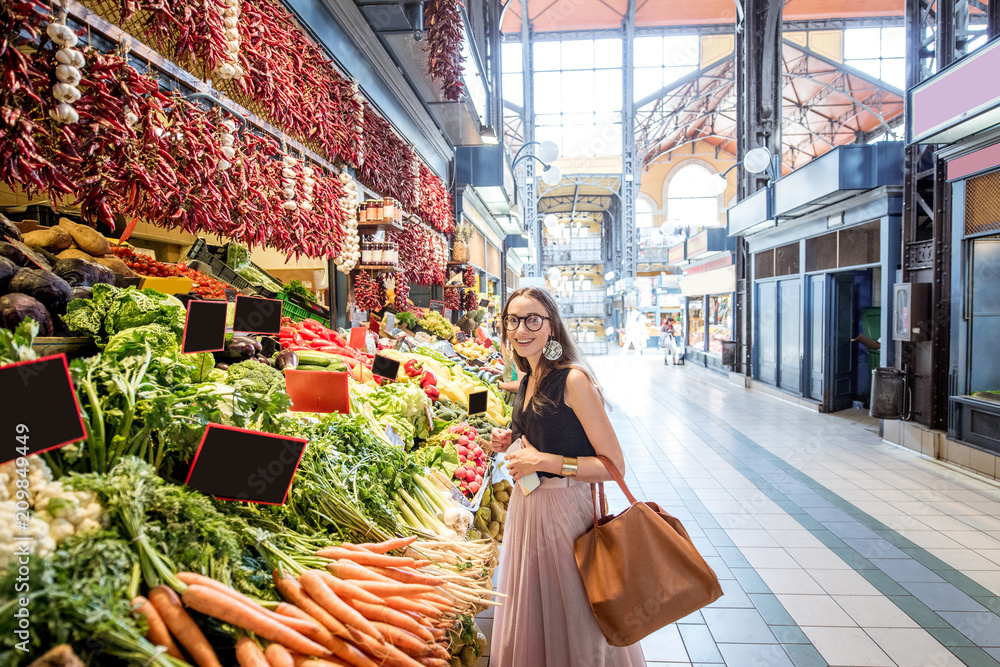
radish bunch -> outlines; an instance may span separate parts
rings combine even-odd
[[[448,431],[453,437],[449,436],[448,441],[454,445],[459,457],[460,465],[455,471],[454,476],[459,482],[459,488],[469,498],[474,497],[482,485],[487,466],[487,458],[485,453],[477,443],[478,435],[477,431],[466,422],[449,427]]]

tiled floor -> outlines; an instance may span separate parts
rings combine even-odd
[[[685,522],[697,546],[719,575],[726,595],[709,607],[642,641],[648,665],[815,666],[1000,666],[1000,486],[880,441],[877,423],[859,411],[825,415],[738,387],[702,369],[664,366],[657,355],[589,358],[613,407],[611,417],[629,464],[627,481],[635,494],[656,502]],[[617,507],[625,506],[621,492],[610,494]]]

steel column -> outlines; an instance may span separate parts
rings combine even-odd
[[[747,0],[744,22],[737,26],[736,42],[737,152],[740,159],[752,148],[767,147],[773,155],[781,156],[781,138],[782,101],[781,94],[781,48],[782,0]],[[745,239],[738,237],[736,245],[736,306],[734,310],[734,337],[739,347],[737,371],[749,376],[752,368],[753,294],[752,264]],[[754,175],[743,169],[737,169],[738,200],[743,200],[767,184],[767,174]]]
[[[635,102],[634,89],[634,51],[636,0],[628,0],[626,14],[623,24],[623,89],[622,112],[622,180],[620,185],[621,215],[619,219],[621,227],[621,264],[620,269],[625,276],[635,277],[637,272],[638,256],[635,204],[639,174],[636,168]]]
[[[525,277],[537,277],[542,275],[542,229],[538,207],[538,189],[536,179],[536,159],[527,159],[522,161],[524,172],[524,185],[523,212],[525,228],[528,234],[532,257],[524,266]],[[521,30],[523,85],[523,146],[535,141],[534,99],[533,94],[533,61],[531,28],[529,10],[529,0],[520,0],[522,11]]]
[[[913,390],[912,419],[937,430],[946,428],[951,360],[950,356],[952,247],[951,228],[951,186],[946,182],[945,162],[936,156],[936,145],[912,145],[907,147],[904,166],[904,205],[902,223],[902,282],[931,283],[932,316],[929,335],[923,340],[900,344],[899,366],[906,371]],[[966,54],[971,39],[969,0],[907,0],[906,9],[907,69],[907,88],[913,87]]]

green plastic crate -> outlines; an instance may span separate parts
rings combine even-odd
[[[291,318],[294,322],[302,321],[306,319],[313,319],[327,326],[329,322],[324,317],[312,313],[292,302],[288,298],[283,292],[279,292],[277,298],[282,299],[282,315]]]

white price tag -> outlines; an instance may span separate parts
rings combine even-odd
[[[405,443],[402,438],[398,435],[390,425],[387,424],[385,434],[390,443],[399,447],[405,449]]]
[[[462,506],[471,511],[473,509],[473,505],[471,501],[456,487],[452,487],[451,491],[451,495],[454,500],[460,503]]]

